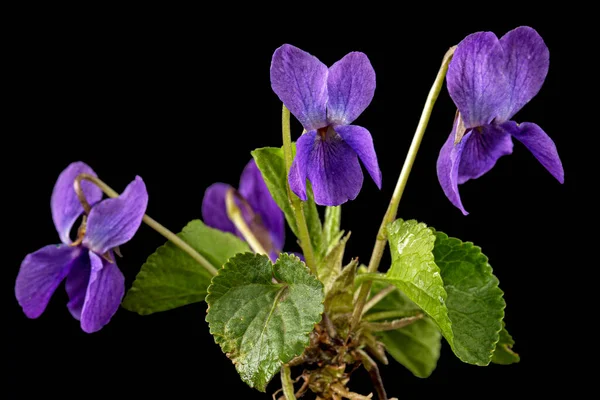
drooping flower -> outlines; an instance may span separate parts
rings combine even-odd
[[[243,215],[245,222],[267,252],[272,260],[276,260],[284,245],[285,239],[285,229],[283,212],[279,208],[273,199],[259,170],[253,158],[245,167],[240,178],[239,189],[236,194],[235,200]],[[215,183],[207,188],[204,195],[202,205],[202,216],[205,224],[213,228],[232,233],[244,240],[243,236],[228,217],[226,205],[226,195],[229,190],[236,190],[231,186],[224,183]]]
[[[523,26],[509,32],[499,39],[491,32],[480,32],[469,35],[458,45],[448,69],[447,78],[448,91],[458,109],[452,131],[440,152],[437,164],[438,179],[448,199],[467,216],[458,191],[458,185],[479,177],[489,171],[500,157],[513,153],[512,137],[521,142],[560,183],[564,183],[564,172],[555,144],[537,124],[526,122],[520,124],[512,121],[513,116],[539,92],[547,74],[549,65],[549,51],[540,35],[532,28]]]
[[[315,202],[321,205],[335,206],[356,198],[362,186],[363,176],[358,157],[376,184],[380,189],[382,179],[371,135],[367,129],[351,124],[369,105],[373,97],[376,84],[375,73],[366,54],[359,52],[351,52],[335,63],[329,68],[314,56],[286,43],[276,50],[272,59],[270,74],[272,88],[284,104],[301,123],[306,131],[296,142],[297,152],[289,173],[289,183],[293,192],[303,200],[307,200],[306,179],[310,181],[313,189]]]
[[[112,249],[130,240],[138,229],[146,209],[148,198],[144,182],[139,176],[131,182],[120,196],[116,198],[102,200],[102,192],[98,187],[87,181],[80,182],[86,200],[93,206],[78,231],[78,239],[73,243],[70,235],[73,225],[84,211],[74,189],[74,181],[79,174],[84,173],[96,176],[93,170],[82,162],[76,162],[69,165],[60,175],[54,187],[51,199],[51,208],[53,220],[62,243],[45,246],[37,251],[26,256],[22,263],[16,280],[15,295],[26,316],[30,318],[37,318],[44,312],[51,297],[61,282],[66,278],[66,288],[69,298],[67,306],[73,317],[79,320],[83,331],[91,333],[99,330],[108,323],[120,305],[125,289],[124,276],[116,265]]]

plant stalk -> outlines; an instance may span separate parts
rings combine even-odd
[[[376,241],[368,267],[368,272],[372,273],[377,271],[384,251],[387,240],[386,226],[396,218],[399,204],[423,137],[427,127],[433,108],[441,90],[448,67],[454,53],[456,45],[448,50],[444,56],[442,63],[427,99],[423,110],[414,136],[393,194],[377,235]],[[357,327],[363,312],[364,307],[372,285],[371,281],[362,284],[352,318],[351,323],[351,331]]]

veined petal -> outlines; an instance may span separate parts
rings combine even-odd
[[[497,37],[491,32],[478,32],[468,36],[460,42],[449,65],[447,76],[447,85],[449,93],[461,114],[465,125],[467,129],[489,124],[506,106],[508,99],[507,81],[504,72],[504,55],[502,47]]]
[[[455,138],[458,121],[458,117],[455,121],[453,129],[444,145],[440,151],[437,162],[437,173],[440,184],[445,194],[452,204],[461,210],[464,215],[469,215],[463,206],[458,189],[458,172],[464,145],[472,133],[472,131],[467,131],[462,140],[455,145]]]
[[[233,189],[232,186],[222,183],[215,183],[207,188],[204,195],[201,208],[203,221],[208,226],[225,232],[229,232],[233,234],[238,234],[237,230],[227,215],[226,202],[226,195],[229,189]]]
[[[91,270],[85,298],[81,313],[81,327],[85,332],[90,333],[96,332],[109,322],[118,309],[125,292],[125,278],[115,263],[111,263],[95,254],[94,252],[89,251]]]
[[[334,129],[341,137],[357,154],[379,189],[381,189],[382,181],[382,175],[378,163],[377,156],[375,151],[372,137],[369,131],[362,127],[354,125],[343,125],[339,126],[335,126]]]
[[[376,79],[375,72],[368,58],[364,53],[358,52],[351,52],[338,61],[329,68],[329,74],[327,80],[328,95],[327,112],[328,121],[333,124],[347,125],[353,122],[366,108],[372,101],[376,86]]]
[[[270,234],[273,246],[280,251],[283,247],[285,239],[285,226],[283,213],[274,201],[258,168],[253,158],[246,166],[243,171],[240,179],[239,192],[246,200],[256,214],[260,217],[260,221]]]
[[[270,71],[271,86],[273,90],[288,109],[302,124],[307,131],[320,128],[326,126],[327,82],[328,68],[314,56],[292,45],[285,44],[274,51]]]
[[[533,123],[523,123],[519,125],[511,121],[503,124],[504,129],[511,133],[513,137],[523,143],[536,158],[560,183],[564,183],[564,170],[555,144],[549,136],[537,125]]]
[[[105,200],[95,205],[89,214],[87,223],[87,227],[83,242],[84,246],[99,254],[103,254],[110,249],[125,243],[130,240],[138,229],[142,221],[148,202],[148,196],[145,185],[141,177],[137,177],[130,183],[119,197]]]
[[[288,181],[291,189],[301,200],[305,201],[307,200],[306,187],[306,180],[308,176],[308,167],[309,159],[315,145],[315,141],[317,133],[316,131],[310,131],[300,136],[296,143],[296,155],[290,168],[290,171],[288,177]]]
[[[357,154],[341,137],[330,128],[326,134],[316,136],[313,147],[308,160],[308,178],[312,185],[316,204],[328,206],[336,206],[356,198],[363,184],[363,174],[359,163]]]
[[[84,211],[83,207],[78,199],[74,189],[74,184],[76,177],[80,174],[85,173],[96,177],[95,172],[86,164],[82,162],[73,162],[66,169],[62,171],[54,187],[51,198],[51,208],[53,220],[61,241],[66,244],[71,244],[70,233],[73,225],[77,219]],[[102,190],[89,181],[81,181],[81,187],[87,201],[92,205],[102,199]]]
[[[67,306],[68,310],[75,319],[80,320],[90,276],[90,259],[86,251],[84,254],[77,259],[77,262],[70,271],[66,278],[65,286],[69,299]]]
[[[473,129],[469,137],[465,136],[461,141],[465,143],[462,148],[462,155],[458,171],[458,184],[462,184],[471,179],[475,179],[481,176],[490,170],[496,163],[499,158],[505,155],[510,155],[513,149],[512,136],[499,126],[492,124]]]
[[[497,122],[507,121],[513,116],[539,92],[547,75],[549,66],[549,50],[540,35],[530,27],[522,26],[507,33],[499,40],[504,51],[505,59],[505,72],[508,84],[507,88],[509,96],[506,106],[500,114]]]
[[[44,247],[33,253],[27,255],[22,263],[16,280],[15,293],[17,299],[27,317],[32,318],[37,318],[43,313],[52,295],[58,286],[76,264],[78,259],[81,255],[82,251],[80,247],[72,247],[62,244],[60,245],[49,245]]]

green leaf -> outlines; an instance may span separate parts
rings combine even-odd
[[[515,343],[511,336],[505,328],[505,325],[503,321],[502,325],[502,329],[499,335],[499,340],[497,344],[492,358],[492,362],[496,364],[507,365],[520,362],[520,356],[512,350],[512,347]]]
[[[328,293],[335,280],[341,272],[346,243],[350,237],[351,233],[349,232],[332,250],[326,257],[317,264],[317,274],[319,279],[323,284],[325,288],[325,293]]]
[[[311,274],[305,264],[295,256],[282,253],[276,263],[272,264],[267,256],[247,253],[240,254],[229,260],[213,279],[206,300],[209,305],[208,313],[206,318],[211,332],[222,349],[233,362],[243,381],[252,387],[264,392],[269,381],[284,363],[301,354],[309,343],[309,335],[321,318],[324,297],[322,284]]]
[[[453,341],[452,324],[448,315],[448,310],[446,306],[446,292],[439,268],[434,261],[434,257],[432,253],[436,237],[426,225],[413,220],[405,221],[399,219],[387,226],[388,237],[392,258],[392,265],[385,276],[384,280],[396,286],[433,319],[437,323],[448,342],[452,345]]]
[[[299,238],[299,233],[294,212],[290,203],[288,196],[288,183],[283,152],[283,148],[266,147],[254,150],[251,153],[258,167],[273,198],[284,214],[289,226],[295,235]],[[304,214],[306,219],[311,241],[315,254],[320,254],[322,243],[322,229],[321,222],[310,185],[307,182],[307,194],[308,198],[306,202],[302,202]],[[294,156],[295,154],[295,143],[292,143],[292,150]],[[292,197],[297,198],[295,194],[290,191]]]
[[[448,309],[454,335],[453,349],[455,353],[462,361],[477,365],[489,365],[502,327],[505,304],[502,291],[498,286],[498,279],[493,275],[491,267],[486,256],[482,254],[481,248],[455,238],[450,238],[442,232],[435,232],[436,240],[433,252],[436,263],[440,269],[448,297],[446,302]]]
[[[341,239],[344,233],[345,232],[340,230],[341,222],[341,206],[327,206],[325,210],[325,221],[323,225],[323,233],[322,238],[323,242],[320,257],[323,258],[333,250]]]
[[[383,280],[395,285],[435,321],[457,357],[467,363],[484,366],[489,364],[498,339],[504,312],[503,292],[498,288],[498,281],[480,248],[468,242],[463,243],[440,232],[435,232],[421,223],[399,220],[388,225],[388,236],[392,257],[392,266],[386,275],[365,274],[360,278]]]
[[[401,329],[390,331],[376,332],[377,336],[385,346],[387,351],[393,358],[412,372],[416,377],[427,378],[435,369],[440,355],[441,341],[441,334],[436,325],[428,316],[416,322]],[[397,313],[396,316],[389,316],[386,320],[396,319],[405,316],[415,315],[421,309],[399,290],[395,290],[380,301],[366,314],[365,318],[381,316]],[[389,285],[382,282],[373,282],[372,296],[376,294]]]
[[[357,259],[353,259],[349,264],[345,266],[332,283],[331,288],[327,291],[325,301],[325,310],[330,315],[349,313],[352,313],[353,308],[354,283],[358,263]]]
[[[203,301],[206,295],[206,290],[212,278],[211,274],[186,253],[169,241],[154,252],[142,266],[140,271],[124,299],[122,305],[126,309],[144,315],[167,310],[193,303]],[[250,251],[248,245],[235,236],[206,226],[199,220],[193,220],[177,235],[219,269],[228,259],[238,253]]]

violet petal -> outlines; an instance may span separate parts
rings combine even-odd
[[[473,129],[469,137],[463,137],[462,141],[463,143],[461,160],[459,166],[457,179],[458,184],[462,184],[471,179],[475,179],[483,175],[492,168],[500,157],[511,154],[513,150],[512,136],[499,126],[492,124]]]
[[[87,289],[84,304],[81,313],[81,327],[85,332],[90,333],[96,332],[109,322],[118,309],[125,292],[125,282],[124,277],[116,264],[110,262],[90,251],[89,253],[91,269],[89,283]]]
[[[104,200],[93,207],[88,217],[86,233],[83,242],[84,246],[99,254],[103,254],[110,249],[125,243],[131,239],[139,228],[147,206],[148,200],[148,196],[145,185],[141,177],[136,176],[135,180],[130,183],[119,197]]]
[[[328,121],[332,124],[348,125],[354,121],[366,108],[371,102],[373,98],[376,86],[376,79],[375,72],[368,58],[364,53],[358,52],[351,52],[338,61],[329,68],[329,74],[327,80],[328,95],[327,112]]]
[[[15,291],[16,298],[23,309],[26,316],[30,318],[37,318],[43,313],[53,293],[72,268],[76,266],[78,258],[82,255],[82,251],[80,247],[71,247],[64,244],[58,245],[49,245],[44,247],[33,253],[28,254],[25,258],[22,263],[16,280]]]
[[[69,299],[67,306],[68,310],[75,319],[80,320],[90,276],[90,260],[86,251],[78,260],[77,264],[72,268],[66,278],[65,286]]]
[[[458,119],[454,122],[454,127],[447,140],[440,151],[437,162],[437,173],[439,182],[445,194],[452,204],[461,210],[464,215],[469,215],[463,206],[458,189],[458,172],[463,148],[466,140],[468,140],[473,131],[467,131],[462,140],[458,144],[454,144]]]
[[[340,205],[349,200],[354,200],[358,195],[363,183],[363,174],[358,159],[357,153],[336,133],[331,128],[324,137],[317,136],[308,160],[308,178],[312,185],[316,205],[335,206]]]
[[[536,158],[560,183],[564,183],[564,170],[555,144],[549,136],[537,125],[533,123],[523,123],[517,126],[517,124],[511,121],[502,125],[515,138],[525,145]]]
[[[201,208],[203,221],[208,226],[225,232],[229,232],[236,235],[238,234],[237,230],[227,215],[226,202],[226,195],[228,190],[233,189],[230,185],[223,183],[215,183],[207,188],[204,195]]]
[[[282,250],[285,239],[285,225],[283,213],[275,202],[270,193],[260,171],[256,165],[255,161],[252,159],[246,166],[243,171],[240,179],[239,192],[246,200],[253,210],[259,216],[262,223],[270,234],[272,243],[275,249]]]
[[[327,82],[328,68],[314,56],[292,45],[284,44],[275,51],[272,58],[270,73],[271,85],[273,90],[288,109],[302,124],[307,131],[320,128],[326,126]]]
[[[492,32],[478,32],[468,36],[460,42],[449,65],[447,76],[447,86],[450,95],[459,110],[467,129],[489,124],[506,106],[508,99],[507,81],[504,72],[504,53],[499,41]]]
[[[381,189],[382,181],[382,175],[378,163],[377,156],[375,151],[372,137],[369,131],[362,127],[354,125],[343,125],[339,126],[335,126],[334,129],[341,137],[357,154],[379,189]]]
[[[309,131],[299,137],[296,143],[296,154],[292,163],[288,177],[288,181],[291,189],[302,201],[307,201],[306,184],[306,180],[308,176],[308,165],[309,159],[315,145],[315,141],[317,133],[316,131]]]
[[[82,173],[86,173],[95,177],[95,172],[86,164],[82,162],[74,162],[61,172],[54,187],[51,198],[51,208],[53,221],[61,240],[64,244],[71,244],[70,233],[73,225],[79,217],[84,211],[83,207],[78,199],[74,189],[74,183],[77,176]],[[102,199],[102,191],[95,185],[88,181],[81,181],[81,187],[88,203],[93,204]]]
[[[509,98],[505,108],[499,115],[496,122],[502,122],[510,119],[539,92],[547,75],[549,66],[549,50],[540,35],[533,28],[522,26],[511,31],[504,35],[500,40],[505,55],[505,73],[508,83],[507,87]]]

